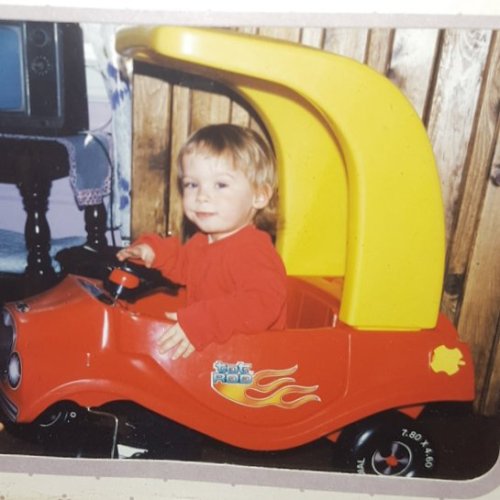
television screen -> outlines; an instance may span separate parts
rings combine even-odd
[[[21,112],[25,111],[26,102],[24,92],[24,59],[22,47],[22,35],[20,27],[16,26],[0,26],[0,80],[1,84],[0,99],[0,110],[5,111],[17,111]]]
[[[88,129],[88,109],[82,32],[77,23],[65,23],[0,21],[0,133],[52,136],[57,135],[69,135]]]

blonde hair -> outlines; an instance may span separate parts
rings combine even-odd
[[[271,147],[258,133],[251,129],[231,124],[217,124],[203,127],[190,136],[179,152],[177,162],[179,186],[182,193],[182,186],[180,182],[183,175],[183,159],[188,155],[203,152],[218,158],[228,156],[231,161],[233,168],[243,172],[255,190],[269,189],[271,194],[267,206],[257,211],[254,220],[256,226],[274,236],[277,228],[278,187],[275,156]]]

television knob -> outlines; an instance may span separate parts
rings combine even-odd
[[[33,73],[38,76],[44,76],[50,72],[51,66],[50,61],[44,56],[36,56],[31,62],[30,68]]]
[[[30,40],[30,42],[34,45],[38,47],[43,47],[48,43],[50,39],[50,35],[43,29],[39,28],[32,31],[29,36]]]

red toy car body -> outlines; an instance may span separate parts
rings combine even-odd
[[[339,283],[319,279],[289,278],[289,310],[288,327],[285,331],[264,332],[252,335],[236,334],[225,345],[213,344],[184,360],[174,361],[158,352],[155,339],[167,326],[163,311],[176,309],[183,300],[182,292],[175,297],[159,291],[133,303],[113,299],[98,280],[69,274],[61,283],[51,290],[23,301],[5,304],[1,329],[3,374],[0,400],[4,413],[14,422],[31,422],[60,401],[71,401],[83,407],[95,408],[111,401],[129,400],[191,428],[235,446],[256,450],[275,450],[295,447],[335,433],[352,423],[387,409],[397,408],[407,413],[418,412],[419,405],[436,401],[468,401],[474,398],[473,365],[468,348],[459,340],[452,325],[441,315],[434,330],[414,332],[358,331],[337,320]]]

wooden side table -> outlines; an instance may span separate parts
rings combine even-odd
[[[46,215],[52,181],[69,175],[69,161],[66,147],[56,140],[40,140],[25,138],[10,138],[0,137],[0,182],[16,184],[20,192],[27,215],[24,233],[28,253],[25,274],[26,281],[35,292],[51,286],[58,278],[51,262],[50,251],[51,235]],[[87,233],[87,245],[97,249],[106,247],[106,210],[103,203],[85,207],[85,225]]]

